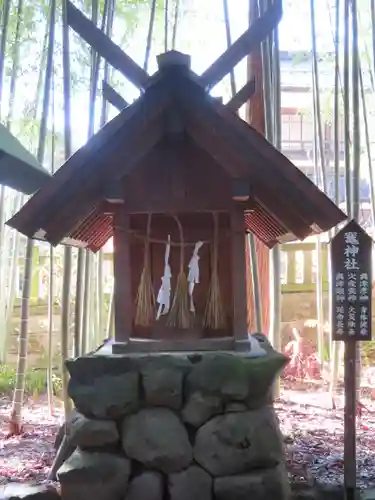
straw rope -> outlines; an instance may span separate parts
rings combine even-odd
[[[148,214],[145,242],[144,245],[144,262],[135,304],[136,308],[135,319],[135,324],[141,326],[150,326],[154,319],[156,307],[156,301],[151,275],[150,250],[150,235],[152,214]]]
[[[126,232],[130,235],[138,239],[144,240],[146,239],[145,235],[140,233],[135,230],[126,230],[119,226],[114,226],[114,229],[124,232]],[[170,243],[171,247],[182,247],[180,246],[188,247],[195,246],[196,241],[192,242],[188,241],[175,241],[171,240]],[[150,244],[151,243],[166,245],[169,241],[166,239],[154,238],[150,236],[147,238]],[[219,238],[227,238],[231,236],[230,231],[223,231],[219,236]],[[212,244],[212,240],[199,240],[206,244]]]
[[[214,330],[221,329],[226,326],[226,321],[220,286],[218,270],[218,264],[219,256],[218,258],[219,235],[219,225],[218,214],[214,212],[213,217],[214,227],[213,250],[213,254],[211,270],[211,279],[208,294],[205,311],[203,323],[206,328]]]

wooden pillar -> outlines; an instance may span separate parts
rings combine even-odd
[[[122,204],[120,204],[114,207],[113,224],[113,239],[114,255],[113,259],[114,265],[114,294],[115,316],[115,342],[127,342],[131,335],[133,323],[133,302],[131,286],[130,240],[129,223],[130,216],[126,213]]]
[[[244,222],[244,213],[242,208],[235,204],[231,211],[231,263],[232,283],[233,305],[233,331],[236,349],[241,350],[241,345],[247,348],[248,344],[247,311],[246,269],[245,233]]]

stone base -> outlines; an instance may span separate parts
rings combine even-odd
[[[107,354],[107,345],[94,354],[67,361],[67,366],[71,376],[68,391],[76,407],[67,425],[67,438],[71,448],[76,449],[58,471],[63,500],[72,500],[90,498],[111,500],[154,499],[186,500],[241,499],[251,497],[255,500],[272,497],[282,500],[288,498],[287,475],[283,464],[284,450],[277,419],[271,405],[271,390],[275,378],[287,361],[284,356],[276,352],[265,342],[266,356],[255,358],[249,353],[201,352],[197,353]]]

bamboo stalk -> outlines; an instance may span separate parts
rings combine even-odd
[[[3,0],[3,6],[1,18],[1,24],[2,24],[0,32],[1,33],[0,46],[0,115],[1,113],[1,108],[3,93],[4,68],[5,58],[5,53],[7,41],[8,30],[10,9],[11,4],[11,0]]]
[[[260,289],[258,266],[255,238],[253,234],[249,233],[247,236],[248,240],[248,244],[250,252],[250,260],[252,272],[251,271],[252,281],[253,296],[254,302],[255,320],[256,332],[262,332],[263,328],[262,316],[261,299],[259,291]]]
[[[352,6],[352,100],[353,134],[353,156],[352,179],[352,183],[351,187],[352,191],[352,216],[357,220],[359,220],[360,212],[360,162],[361,148],[360,125],[360,118],[359,91],[360,87],[359,80],[359,75],[360,67],[359,60],[358,37],[357,3],[357,0],[351,0]]]
[[[180,0],[175,0],[174,20],[173,24],[172,37],[172,50],[175,50],[176,46],[177,32],[178,23],[179,19],[180,3]]]
[[[82,340],[82,336],[83,328],[82,330],[83,318],[82,312],[83,310],[83,297],[85,265],[85,257],[83,249],[79,248],[78,250],[77,261],[76,273],[75,300],[74,323],[74,356],[77,357],[82,354],[81,348]]]
[[[375,0],[370,0],[370,6],[371,26],[371,31],[372,37],[371,35],[372,45],[373,65],[373,72],[375,72]]]
[[[93,350],[99,345],[101,345],[103,339],[100,339],[98,344],[98,335],[97,312],[96,293],[97,289],[96,285],[98,277],[97,276],[97,254],[93,254],[95,255],[91,255],[92,264],[91,283],[89,297],[89,334],[88,341],[89,351]]]
[[[281,138],[280,105],[281,100],[280,89],[280,75],[278,33],[277,27],[274,33],[274,44],[271,57],[271,40],[267,39],[262,43],[261,50],[263,73],[263,92],[265,123],[265,137],[279,149],[281,149]],[[281,272],[279,247],[277,244],[270,252],[269,280],[270,284],[270,331],[269,335],[271,343],[275,349],[280,349],[281,294],[280,273]],[[259,12],[261,13],[265,11],[267,7],[265,0],[259,1]],[[279,396],[279,381],[276,381],[274,389],[274,397]]]
[[[69,321],[70,301],[70,289],[71,275],[72,257],[71,248],[65,246],[64,252],[63,279],[61,309],[61,336],[62,380],[64,404],[64,410],[66,418],[70,413],[72,404],[68,396],[67,391],[69,376],[65,366],[65,361],[68,357],[69,347],[69,341],[70,325]]]
[[[6,324],[6,334],[4,351],[5,355],[8,351],[9,339],[12,332],[12,324],[16,292],[17,274],[19,261],[20,237],[20,233],[17,231],[14,236],[13,242],[13,246],[11,250],[11,260],[9,278],[9,286],[6,307],[5,326]],[[15,201],[13,213],[15,213],[23,206],[24,196],[20,194],[15,199]]]
[[[95,333],[90,326],[90,312],[92,301],[92,291],[90,287],[91,275],[94,268],[90,251],[84,250],[85,257],[84,278],[83,293],[82,318],[81,354],[84,354],[90,347],[93,338],[95,338]],[[98,85],[100,58],[95,51],[91,48],[91,64],[90,68],[91,72],[90,81],[89,108],[88,133],[87,135],[88,139],[94,134],[95,128],[95,123],[96,101]],[[92,21],[96,26],[98,23],[98,0],[92,0]],[[103,23],[101,29],[104,30],[104,25],[106,17],[106,12],[104,12],[103,19]]]
[[[335,25],[334,46],[335,44],[335,65],[334,88],[334,161],[335,183],[335,201],[338,206],[340,202],[339,182],[340,176],[340,157],[339,140],[340,142],[339,99],[340,70],[339,63],[339,47],[340,19],[340,0],[336,0]],[[336,407],[334,398],[338,380],[339,362],[339,343],[331,341],[331,373],[330,388],[329,388],[333,409]],[[332,332],[333,326],[331,323],[330,328],[330,333],[332,338]]]
[[[98,299],[100,303],[99,324],[100,336],[105,334],[105,338],[110,338],[114,333],[114,294],[112,290],[108,306],[107,322],[104,332],[104,307],[103,278],[103,251],[100,249],[98,267]],[[110,39],[111,37],[113,29],[114,9],[115,7],[114,0],[109,0],[105,2],[104,7],[102,30],[105,28],[105,33]],[[104,126],[108,119],[108,107],[106,99],[102,95],[102,101],[100,121],[101,128]],[[103,81],[107,83],[110,77],[110,66],[106,60],[104,60],[103,77]],[[147,65],[149,54],[146,49],[145,65]],[[147,47],[151,42],[152,30],[150,36],[150,42],[148,42]],[[105,18],[107,22],[105,26],[104,25]],[[153,5],[154,9],[154,15],[155,13],[155,5]]]
[[[27,364],[28,336],[29,308],[31,285],[33,254],[34,244],[33,240],[28,239],[24,264],[24,269],[23,286],[21,304],[20,329],[19,337],[16,380],[13,396],[13,400],[9,423],[11,434],[22,434],[22,429],[21,419],[25,382],[25,376]]]
[[[270,40],[268,38],[261,43],[261,51],[263,74],[263,99],[264,103],[265,125],[265,136],[272,144],[274,141],[273,111],[272,106],[274,101],[272,83],[272,68],[270,54]],[[259,0],[259,12],[262,16],[268,6],[266,0]]]
[[[143,67],[145,71],[147,71],[149,62],[151,45],[155,20],[156,4],[156,0],[152,0],[151,8],[150,12],[150,16],[148,33],[146,45],[144,64]],[[175,35],[174,38],[175,40]]]
[[[7,249],[5,246],[6,239],[5,238],[5,232],[6,230],[4,222],[6,217],[5,212],[6,207],[5,204],[6,190],[5,186],[0,186],[0,279],[0,283],[4,283],[3,275],[7,265],[6,259],[7,255]],[[6,361],[6,352],[5,348],[6,342],[6,333],[5,320],[6,312],[5,291],[6,293],[5,287],[0,287],[0,315],[1,313],[0,322],[0,363],[5,365]]]
[[[69,377],[67,370],[65,366],[65,361],[68,357],[69,347],[70,321],[69,323],[70,311],[70,295],[72,262],[72,249],[68,246],[64,246],[64,253],[63,278],[62,290],[61,311],[61,347],[62,369],[62,389],[64,404],[65,417],[68,418],[71,410],[71,402],[67,392],[67,388]],[[71,142],[71,114],[70,91],[70,68],[69,55],[70,51],[69,44],[69,29],[67,21],[67,9],[66,0],[62,0],[62,53],[63,75],[64,109],[64,128],[65,158],[68,159],[71,155],[72,151]]]
[[[322,188],[324,192],[327,192],[326,163],[322,122],[321,115],[319,75],[316,39],[315,14],[315,4],[314,0],[310,0],[311,37],[312,43],[312,59],[313,65],[312,69],[313,83],[313,105],[314,150],[314,165],[316,182],[318,186]],[[316,239],[317,268],[316,277],[317,326],[317,335],[318,355],[321,366],[323,367],[325,350],[324,331],[323,326],[324,322],[323,303],[323,286],[322,263],[322,248],[320,235]]]
[[[80,346],[81,355],[83,355],[88,351],[89,347],[89,334],[90,336],[89,327],[89,307],[90,293],[91,271],[92,257],[89,251],[85,250],[84,252],[85,268],[84,276],[83,293],[82,321],[81,347]]]
[[[316,325],[317,331],[317,349],[320,366],[323,368],[325,351],[324,333],[323,292],[323,273],[322,244],[320,235],[316,235],[316,246],[315,244],[316,252],[316,307],[317,321]],[[324,158],[324,154],[322,151],[322,147],[320,135],[318,133],[318,141],[316,139],[317,135],[315,129],[319,127],[315,124],[320,121],[320,113],[317,102],[315,100],[319,92],[318,88],[315,88],[314,94],[314,114],[313,112],[314,120],[313,119],[314,127],[314,157],[315,173],[316,185],[320,185],[319,179],[318,156],[318,143],[319,143],[320,158]]]
[[[10,85],[9,98],[9,103],[7,121],[7,125],[9,129],[13,115],[14,111],[15,97],[16,85],[19,67],[19,48],[20,32],[21,24],[23,20],[23,12],[24,0],[19,0],[17,7],[17,18],[15,34],[12,57],[13,62],[12,69]]]
[[[7,127],[10,131],[12,117],[13,117],[16,86],[19,70],[19,47],[22,21],[23,17],[23,0],[19,0],[17,7],[17,19],[13,43],[12,60],[12,66],[10,82],[9,101],[7,120]],[[6,277],[9,266],[8,252],[9,250],[6,238],[5,239],[6,228],[4,223],[6,215],[6,195],[8,191],[5,186],[1,186],[0,189],[0,284],[5,282]],[[7,345],[7,327],[6,314],[7,316],[6,290],[6,286],[0,286],[0,301],[1,321],[0,330],[0,361],[5,364],[7,355],[6,347]],[[5,59],[6,38],[8,26],[4,26],[3,36],[1,42],[1,46],[2,58]],[[4,61],[0,61],[0,79],[3,80],[3,67]],[[0,80],[0,101],[1,99],[2,82]],[[4,18],[10,15],[5,12]]]
[[[357,0],[351,0],[352,10],[352,96],[353,118],[353,147],[352,182],[351,186],[352,190],[352,215],[358,222],[360,217],[360,168],[361,146],[360,123],[360,97],[359,93],[360,89],[359,78],[360,65],[359,60],[358,33],[358,25]],[[356,375],[357,405],[360,401],[361,362],[361,342],[356,342]]]
[[[114,287],[111,292],[108,310],[107,320],[106,333],[106,338],[113,338],[114,336],[114,315],[115,311],[114,304]]]
[[[5,323],[0,332],[4,337],[0,344],[2,348],[1,360],[6,364],[6,355],[8,351],[7,347],[9,342],[9,337],[11,333],[12,319],[15,298],[20,242],[20,235],[17,231],[14,237],[14,245],[11,251],[11,263],[9,267],[9,286],[8,293],[5,304],[4,301],[5,297],[1,293],[5,291],[5,286],[0,292],[0,296],[2,295],[2,305],[5,306],[4,314],[1,315],[2,320],[5,319]],[[45,70],[48,44],[48,26],[46,26],[45,33],[42,44],[42,54],[34,102],[33,114],[32,119],[36,121],[38,114],[38,103],[40,102],[43,89],[43,82]],[[0,247],[1,259],[0,270],[7,269],[8,265],[7,259],[8,251],[5,244],[6,238],[2,239],[2,233],[6,228],[4,224],[5,216],[5,194],[9,192],[1,185],[0,204]],[[18,76],[18,71],[14,68],[19,66],[19,49],[13,51],[13,67],[12,67],[10,88],[12,89],[13,101],[16,93],[16,80]],[[13,215],[23,204],[25,197],[18,193],[14,200],[15,205],[11,215]],[[17,22],[14,44],[18,44],[20,36],[19,30],[21,26],[21,22]],[[7,121],[7,128],[11,129],[12,114],[8,112]],[[18,9],[19,21],[21,18],[22,10]],[[0,283],[3,281],[0,276]]]
[[[225,24],[226,34],[227,48],[228,48],[232,45],[232,41],[230,25],[229,8],[228,4],[228,0],[222,0]],[[233,67],[230,71],[230,79],[231,91],[232,97],[234,97],[236,93],[236,89],[235,74]]]
[[[169,44],[168,43],[168,35],[169,29],[168,25],[169,19],[169,0],[164,0],[164,51],[167,52]]]
[[[46,29],[43,40],[41,50],[41,58],[40,69],[38,77],[37,86],[36,96],[34,108],[34,117],[38,116],[40,104],[42,104],[42,97],[41,99],[43,84],[44,70],[46,66],[47,54],[48,50],[48,30]]]
[[[281,270],[280,245],[277,245],[270,251],[270,333],[269,337],[273,347],[277,351],[281,351],[281,309],[282,305],[281,301],[282,297],[281,290]],[[281,102],[280,67],[279,44],[279,32],[277,27],[274,32],[273,63],[272,71],[273,75],[273,115],[274,119],[273,128],[273,135],[275,147],[281,151]],[[277,399],[280,395],[280,377],[275,382],[273,390],[273,397]]]
[[[368,163],[368,167],[370,187],[370,199],[372,219],[372,227],[374,231],[375,225],[375,190],[373,170],[373,166],[371,154],[371,147],[369,129],[367,114],[365,95],[362,74],[360,64],[358,64],[359,76],[360,88],[361,92],[362,110],[364,123],[365,139],[366,150]],[[360,391],[360,376],[357,372],[357,383],[358,391]],[[361,352],[360,354],[360,347],[357,357],[362,361]],[[361,369],[361,364],[357,369]]]
[[[268,315],[268,304],[265,302],[269,300],[268,293],[268,249],[261,243],[250,233],[247,238],[246,252],[248,259],[248,273],[251,274],[251,282],[247,289],[250,300],[250,305],[248,313],[248,325],[249,331],[254,328],[258,333],[267,329]],[[262,72],[263,72],[258,49],[253,51],[248,57],[247,72],[247,80],[254,78],[259,86],[255,94],[247,106],[247,119],[258,132],[264,135],[264,95],[262,89],[263,81]],[[257,2],[250,0],[249,5],[249,24],[253,23],[258,14]],[[229,13],[224,10],[229,36],[227,36],[227,45],[229,48],[231,40],[230,31]],[[236,91],[236,86],[232,84],[232,98]]]
[[[362,73],[360,65],[359,66],[359,78],[361,95],[362,109],[365,137],[366,150],[368,163],[368,167],[370,190],[370,197],[372,220],[372,224],[375,228],[375,181],[373,171],[373,166],[371,154],[371,146],[369,128],[367,111],[365,94]]]
[[[47,392],[49,411],[52,416],[53,412],[53,367],[53,337],[54,325],[53,321],[54,303],[54,293],[55,289],[54,276],[54,249],[51,244],[49,247],[49,271],[48,294],[48,357],[47,380]],[[51,164],[51,173],[54,174],[55,168],[55,121],[54,80],[52,74],[52,141]]]
[[[53,379],[52,375],[53,373],[52,369],[53,361],[53,323],[54,301],[54,292],[55,288],[54,283],[54,250],[51,244],[50,246],[49,251],[49,277],[48,300],[48,356],[47,379],[47,390],[48,404],[50,415],[54,414],[53,413]]]
[[[103,338],[104,332],[104,320],[103,316],[104,308],[103,278],[103,254],[102,250],[100,250],[97,257],[97,271],[96,292],[97,314],[97,341],[99,346]]]
[[[103,335],[108,331],[104,329],[104,309],[105,303],[103,289],[103,282],[104,278],[103,273],[103,260],[104,258],[102,249],[100,249],[98,257],[97,293],[98,311],[98,325],[100,340],[101,341]],[[113,28],[114,6],[114,0],[105,0],[103,10],[102,29],[110,39],[111,37]],[[108,119],[108,108],[106,99],[102,95],[100,126],[103,127]],[[104,61],[103,76],[103,81],[108,83],[110,72],[110,67],[105,59]],[[106,338],[108,338],[108,334]]]
[[[280,70],[278,28],[261,44],[262,76],[262,87],[264,114],[264,129],[262,134],[281,151],[281,125],[280,104],[281,100],[280,85]],[[281,332],[280,324],[281,318],[281,290],[280,275],[281,273],[279,245],[277,245],[268,253],[268,273],[269,303],[269,338],[271,343],[276,350],[280,350],[281,344],[280,336]],[[280,388],[280,382],[278,378],[274,383],[273,394],[275,398],[279,396]],[[261,16],[267,8],[267,2],[263,0],[259,0],[259,12]],[[250,4],[251,7],[256,10],[256,2]]]
[[[22,294],[19,343],[16,381],[10,420],[10,428],[12,433],[20,434],[22,430],[21,419],[21,415],[25,382],[25,376],[27,360],[28,335],[29,321],[29,312],[33,257],[34,241],[28,238],[26,252],[23,289]],[[45,149],[47,126],[52,73],[53,69],[53,59],[55,35],[55,0],[51,0],[49,22],[49,38],[43,100],[42,114],[40,123],[39,138],[37,157],[40,164],[43,164]]]
[[[350,97],[349,72],[350,64],[349,60],[350,54],[350,41],[349,20],[350,16],[349,7],[349,0],[344,1],[344,62],[343,75],[344,87],[343,91],[344,111],[345,150],[345,170],[346,192],[346,207],[349,218],[352,218],[352,205],[351,198],[352,192],[351,187],[350,164]]]

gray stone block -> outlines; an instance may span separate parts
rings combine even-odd
[[[224,476],[245,473],[256,467],[262,467],[275,466],[284,460],[284,450],[282,437],[274,411],[270,406],[261,409],[238,413],[230,413],[214,417],[200,428],[196,435],[194,450],[194,460],[213,476]]]
[[[146,466],[168,474],[169,473],[176,472],[188,467],[192,459],[192,448],[189,441],[187,431],[183,424],[173,412],[165,408],[154,408],[152,409],[144,409],[136,414],[125,418],[122,427],[122,440],[123,448],[127,456],[140,462]]]
[[[163,500],[164,494],[164,479],[161,473],[153,471],[146,471],[137,476],[131,481],[124,500]]]
[[[61,495],[63,500],[115,500],[124,498],[128,484],[130,473],[130,461],[124,457],[108,453],[83,451],[77,449],[65,463],[60,468],[57,473],[57,476],[61,486]]]
[[[183,471],[168,476],[168,480],[169,496],[170,500],[212,500],[213,482],[212,477],[200,467],[194,465]]]
[[[256,470],[250,473],[224,477],[219,477],[214,480],[214,490],[215,500],[263,500],[267,499],[278,500],[290,500],[290,491],[287,474],[284,464],[282,464],[277,467],[270,469]]]

